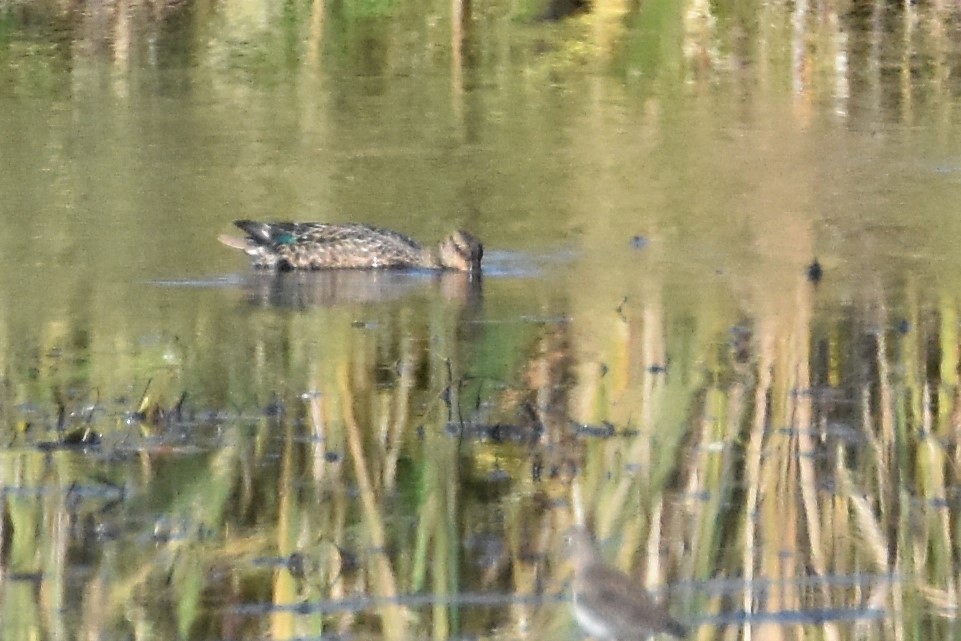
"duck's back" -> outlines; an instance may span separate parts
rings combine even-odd
[[[360,224],[296,223],[292,222],[270,223],[245,220],[239,220],[234,223],[247,234],[247,244],[244,249],[256,267],[288,269],[428,267],[429,254],[415,241],[401,233]]]

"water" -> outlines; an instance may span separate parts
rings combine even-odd
[[[957,9],[935,7],[597,3],[592,13],[544,23],[540,4],[185,2],[129,2],[110,4],[0,3],[0,570],[0,616],[4,639],[580,638],[565,602],[569,577],[559,541],[581,510],[600,539],[607,559],[635,575],[702,636],[948,638],[956,602],[956,575],[959,259],[955,248],[959,179]],[[367,222],[432,243],[454,228],[468,228],[486,243],[484,278],[416,273],[261,274],[215,239],[237,218]],[[820,283],[807,278],[813,260],[824,266]]]

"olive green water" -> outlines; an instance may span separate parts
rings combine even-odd
[[[349,2],[0,3],[0,636],[4,639],[581,639],[568,610],[562,533],[584,513],[608,559],[663,597],[696,638],[939,639],[957,637],[961,401],[959,341],[961,145],[961,17],[956,8],[875,4],[596,2],[594,11],[557,22],[541,22],[537,3]],[[417,274],[251,274],[243,257],[216,242],[238,217],[368,222],[431,242],[460,226],[486,243],[483,279]],[[807,276],[815,257],[824,270],[820,283]]]

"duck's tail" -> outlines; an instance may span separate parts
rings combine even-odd
[[[225,234],[223,234],[217,237],[222,244],[231,248],[242,250],[246,250],[249,246],[247,239],[232,236]]]
[[[219,236],[218,239],[221,243],[229,247],[250,252],[249,251],[257,247],[268,246],[275,244],[274,232],[272,224],[244,219],[234,221],[235,225],[246,233],[248,237],[240,238],[224,234]]]
[[[234,221],[234,224],[248,235],[251,240],[258,244],[263,245],[273,244],[274,240],[272,236],[271,224],[244,219]]]

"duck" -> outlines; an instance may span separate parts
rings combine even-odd
[[[593,538],[585,526],[577,526],[567,533],[566,542],[574,565],[573,596],[572,605],[575,618],[584,631],[598,641],[643,641],[657,635],[666,635],[681,639],[688,635],[687,627],[670,616],[665,606],[654,601],[644,588],[626,574],[603,562],[593,542]]]
[[[221,234],[219,241],[229,247],[242,250],[249,256],[253,267],[278,271],[342,269],[399,269],[408,268],[465,272],[479,272],[483,255],[483,246],[475,236],[464,230],[456,230],[444,238],[434,247],[425,247],[406,235],[390,230],[357,223],[283,222],[263,222],[244,219],[234,221],[234,225],[247,234],[244,238]]]

